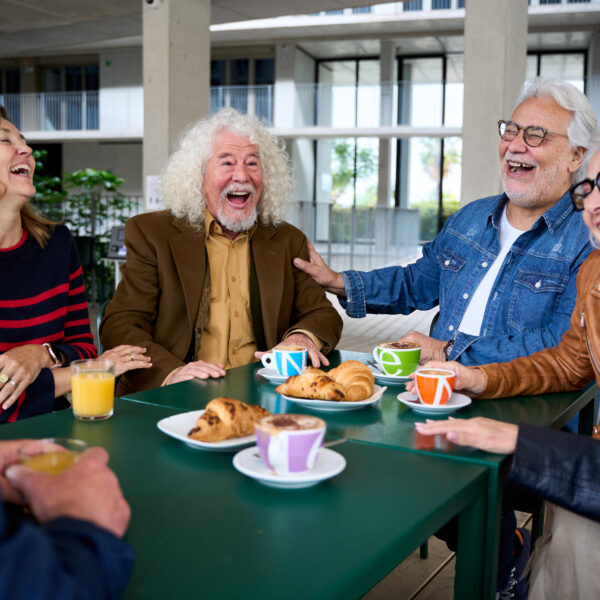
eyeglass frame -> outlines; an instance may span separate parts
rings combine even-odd
[[[539,147],[546,139],[548,134],[556,136],[568,137],[568,134],[553,132],[543,127],[534,125],[522,126],[511,120],[499,120],[497,124],[498,126],[498,133],[503,141],[509,142],[515,139],[519,136],[520,131],[523,131],[523,142],[530,147]],[[517,132],[510,140],[506,140],[500,130],[502,125],[507,126],[510,124],[517,128]],[[535,145],[528,142],[529,136],[528,130],[535,129],[544,133],[540,140],[539,144]]]
[[[595,186],[600,192],[600,171],[594,180],[586,178],[576,183],[569,189],[569,193],[572,204],[575,211],[583,211],[585,206],[585,201],[588,196],[593,192]],[[592,186],[590,192],[583,197],[583,202],[580,207],[576,201],[573,193],[576,188],[580,186],[585,183],[590,183]]]

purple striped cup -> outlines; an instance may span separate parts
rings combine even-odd
[[[254,425],[260,456],[267,467],[279,475],[286,475],[305,472],[311,469],[314,465],[322,444],[326,429],[326,424],[324,420],[309,415],[293,414],[279,414],[267,416]]]

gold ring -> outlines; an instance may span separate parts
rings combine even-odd
[[[9,379],[9,377],[4,373],[0,373],[0,383],[6,383]]]
[[[8,380],[8,383],[12,384],[15,388],[17,387],[17,383],[13,380],[12,379]]]

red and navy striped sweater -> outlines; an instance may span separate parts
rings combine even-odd
[[[97,353],[90,328],[82,271],[74,241],[67,227],[60,225],[55,227],[46,247],[43,251],[38,243],[25,233],[17,246],[0,250],[0,354],[18,345],[50,342],[66,356],[68,363],[76,359],[96,357]],[[0,412],[0,422],[12,421],[52,411],[55,405],[54,392],[54,382],[50,369],[42,369],[40,375],[27,389],[13,406]]]

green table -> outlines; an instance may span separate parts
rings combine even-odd
[[[202,598],[237,599],[246,597],[283,598],[360,598],[441,525],[457,514],[460,522],[455,585],[456,598],[478,598],[482,597],[485,500],[488,483],[488,467],[369,444],[345,441],[334,448],[348,460],[345,471],[333,479],[304,490],[271,489],[238,473],[231,464],[233,454],[198,451],[157,431],[157,421],[178,411],[173,409],[118,399],[113,419],[95,423],[76,421],[67,410],[0,427],[0,438],[74,436],[106,448],[134,514],[126,537],[136,551],[136,566],[125,599]]]
[[[312,411],[286,401],[275,392],[275,386],[255,373],[262,365],[256,363],[231,370],[224,379],[186,382],[126,396],[131,401],[175,408],[183,411],[203,408],[210,399],[219,396],[229,396],[260,405],[272,412],[295,412],[317,414],[327,421],[328,435],[387,448],[401,449],[414,454],[435,456],[487,467],[490,471],[487,494],[486,547],[484,569],[486,597],[494,598],[497,569],[500,502],[503,480],[510,464],[510,457],[454,446],[437,437],[418,436],[413,423],[426,419],[397,401],[396,395],[405,390],[403,385],[389,387],[377,405],[363,410],[335,413]],[[461,417],[483,416],[514,423],[521,421],[541,426],[560,428],[576,414],[580,413],[580,431],[589,434],[593,426],[596,385],[590,385],[581,392],[565,393],[495,400],[476,400],[457,415]],[[367,362],[371,358],[369,354],[337,351],[331,355],[332,366],[350,358]]]

